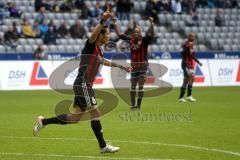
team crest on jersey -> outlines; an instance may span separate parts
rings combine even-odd
[[[30,83],[31,86],[36,85],[48,85],[48,77],[42,66],[41,66],[39,62],[35,62],[33,68],[31,76]]]

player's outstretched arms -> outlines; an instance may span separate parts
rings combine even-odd
[[[112,19],[115,31],[118,37],[119,37],[123,35],[124,35],[123,31],[122,33],[119,26],[117,23],[117,18],[113,15],[112,14]]]
[[[114,63],[115,62],[111,62],[103,58],[102,60],[102,64],[106,66],[113,67],[117,67],[128,72],[130,72],[132,69],[133,68],[128,66],[124,66]]]
[[[101,30],[104,26],[104,22],[109,18],[112,17],[112,13],[111,12],[107,10],[105,13],[104,11],[104,13],[101,20],[94,29],[89,39],[90,44],[91,43],[95,42],[98,37],[99,33],[100,35]]]

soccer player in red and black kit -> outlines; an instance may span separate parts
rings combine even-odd
[[[113,153],[119,151],[120,147],[115,147],[111,145],[107,145],[103,137],[103,132],[101,124],[99,119],[100,115],[100,111],[97,106],[97,103],[92,85],[101,64],[112,67],[117,67],[129,72],[131,71],[131,67],[127,67],[108,61],[103,58],[103,54],[100,48],[100,46],[107,43],[109,39],[109,30],[104,24],[105,21],[113,15],[108,11],[104,12],[104,13],[100,22],[95,28],[92,33],[90,38],[86,42],[85,46],[82,52],[80,60],[80,64],[78,72],[78,76],[76,78],[74,83],[73,88],[75,94],[74,103],[74,113],[68,114],[63,114],[56,117],[49,118],[45,118],[41,116],[37,117],[37,122],[33,130],[34,136],[37,136],[42,128],[47,125],[52,124],[59,124],[63,125],[67,124],[71,124],[79,122],[84,113],[89,112],[91,116],[91,126],[94,133],[98,141],[100,147],[101,153]]]
[[[132,35],[127,35],[123,33],[121,33],[119,27],[116,23],[116,18],[114,23],[115,29],[117,34],[121,39],[129,41],[130,45],[131,66],[132,67],[131,78],[131,87],[130,91],[131,103],[131,109],[140,109],[141,104],[144,93],[144,84],[146,79],[146,75],[148,64],[148,46],[150,42],[154,37],[154,27],[153,18],[149,16],[150,27],[147,33],[146,32],[146,36],[142,37],[141,30],[139,26],[137,26],[134,30]],[[136,87],[138,84],[138,93],[137,104],[136,101]]]
[[[194,62],[197,62],[201,67],[202,65],[202,64],[195,56],[195,52],[193,46],[195,42],[195,34],[191,32],[191,33],[188,34],[188,39],[182,46],[181,57],[182,55],[182,67],[184,76],[183,83],[181,89],[179,98],[179,102],[187,102],[184,98],[184,96],[186,88],[187,88],[187,95],[186,99],[189,101],[194,102],[197,100],[192,97],[192,87],[194,80]]]

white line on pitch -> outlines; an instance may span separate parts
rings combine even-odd
[[[170,159],[166,158],[162,159],[156,158],[148,158],[132,157],[112,157],[96,156],[89,156],[73,155],[74,156],[70,155],[56,154],[35,154],[21,153],[5,152],[0,152],[0,155],[5,156],[22,156],[39,157],[50,157],[67,158],[78,158],[95,159],[102,159],[119,160],[184,160],[182,159]]]
[[[221,149],[211,148],[196,146],[181,144],[177,144],[163,143],[153,142],[141,141],[137,141],[119,140],[113,140],[109,139],[109,141],[123,143],[143,144],[154,145],[165,146],[169,146],[182,148],[186,148],[198,150],[207,151],[223,153],[230,155],[231,155],[235,156],[240,157],[240,152],[237,152],[225,150]],[[7,136],[0,136],[0,138],[5,138],[22,139],[29,139],[52,140],[60,140],[67,141],[65,140],[73,141],[80,140],[95,141],[95,139],[71,138],[51,138],[29,137],[25,137]]]

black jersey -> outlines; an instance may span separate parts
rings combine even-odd
[[[93,85],[93,82],[98,72],[100,65],[102,62],[103,58],[103,54],[100,48],[95,42],[91,43],[87,40],[82,52],[80,59],[80,64],[78,72],[78,75],[74,83],[76,86],[76,84],[80,85],[82,84],[77,84],[83,81],[84,81]]]
[[[123,34],[119,36],[121,39],[129,41],[130,45],[130,51],[131,61],[131,65],[133,68],[133,70],[141,69],[147,66],[148,64],[148,46],[152,38],[152,37],[147,35],[141,39],[142,40],[136,41],[132,38],[131,37],[124,34]]]

